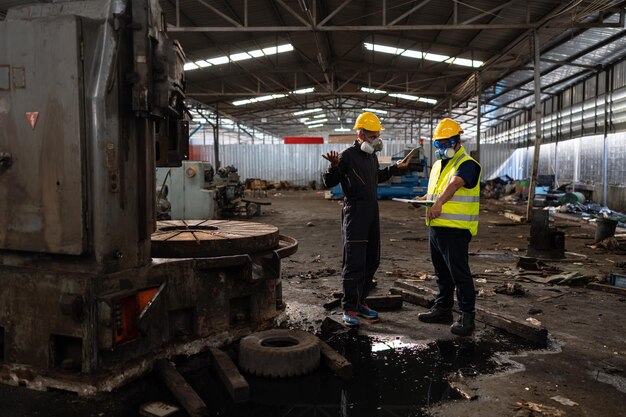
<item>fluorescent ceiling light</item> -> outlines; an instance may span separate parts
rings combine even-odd
[[[295,50],[294,49],[294,47],[290,44],[283,44],[285,45],[281,45],[277,46],[276,51],[277,49],[277,53],[281,53],[291,51]]]
[[[273,46],[275,47],[270,47],[262,49],[263,53],[266,55],[272,55],[277,53],[277,47]]]
[[[361,91],[368,93],[381,94],[386,94],[387,92],[383,90],[379,90],[365,87],[361,87]]]
[[[408,100],[412,100],[416,101],[420,98],[418,96],[408,95],[410,94],[398,93],[390,93],[389,96],[403,99]]]
[[[283,98],[291,94],[295,93],[296,92],[292,92],[288,93],[282,93],[263,96],[248,99],[240,100],[232,102],[232,104],[236,106],[248,104],[252,103],[265,101],[273,99]]]
[[[230,60],[234,62],[244,60],[253,58],[252,57],[252,56],[245,52],[241,52],[243,53],[239,53],[235,54],[229,56]]]
[[[207,61],[214,65],[218,65],[225,64],[229,62],[229,58],[226,56],[220,56],[222,57],[210,58],[212,59],[207,59]]]
[[[250,51],[233,54],[229,56],[223,56],[211,58],[204,60],[200,60],[194,63],[186,63],[183,70],[187,71],[207,67],[213,65],[219,65],[254,58],[259,58],[263,56],[292,51],[294,50],[293,44],[283,44],[262,49],[258,49]]]
[[[313,87],[308,87],[310,88],[306,88],[292,91],[291,93],[294,94],[303,94],[310,93],[315,91],[315,88]]]
[[[304,110],[293,113],[295,116],[307,114],[316,112],[323,111],[323,108],[316,108],[312,109]]]
[[[419,59],[422,59],[423,57],[423,53],[419,51],[416,51],[407,49],[399,55],[401,55],[407,57]]]
[[[324,114],[317,114],[319,115],[314,115],[313,118],[324,118],[327,116]]]
[[[303,122],[306,125],[322,123],[327,121],[329,119],[313,119],[315,120],[311,120]]]
[[[387,114],[388,112],[386,110],[382,110],[370,108],[363,108],[363,111],[367,111],[375,113],[383,114]]]
[[[311,128],[316,128],[321,127],[324,125],[322,124],[314,124],[316,125],[312,125],[306,126],[310,129]]]
[[[201,68],[207,67],[212,65],[210,63],[204,60],[198,60],[200,61],[195,61],[194,64]]]
[[[485,63],[478,60],[473,60],[465,58],[458,58],[445,55],[427,52],[427,53],[420,51],[407,49],[403,49],[390,46],[368,43],[364,43],[364,47],[368,50],[396,55],[400,55],[406,57],[419,59],[423,59],[436,62],[446,62],[457,65],[469,67],[480,67]]]
[[[443,62],[451,58],[450,56],[443,55],[431,53],[427,53],[424,55],[424,59],[436,62]]]
[[[432,104],[436,104],[437,102],[437,100],[436,99],[432,99],[423,97],[419,97],[418,100],[418,101],[427,103]]]
[[[339,132],[344,132],[351,131],[351,129],[347,128],[337,128],[333,130]]]
[[[303,117],[305,118],[300,118],[299,121],[303,123],[309,119],[308,117]]]

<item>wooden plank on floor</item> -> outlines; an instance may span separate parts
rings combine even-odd
[[[210,352],[214,360],[212,363],[213,369],[215,370],[235,403],[249,402],[249,384],[241,374],[229,356],[224,352],[217,348],[210,348]]]
[[[353,374],[353,366],[348,360],[336,351],[329,345],[325,342],[320,340],[320,347],[322,358],[324,365],[341,378],[346,379],[352,378]]]
[[[154,368],[163,382],[174,396],[181,404],[191,417],[204,417],[209,415],[208,409],[205,403],[177,370],[175,366],[169,361],[165,359],[161,359],[154,362]]]
[[[616,294],[624,296],[626,296],[626,288],[611,285],[596,283],[591,283],[587,285],[587,288]]]

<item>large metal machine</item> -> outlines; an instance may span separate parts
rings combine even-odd
[[[39,389],[58,388],[86,395],[113,389],[149,369],[154,359],[179,354],[192,354],[268,325],[281,310],[280,259],[296,251],[297,241],[280,235],[276,227],[252,223],[156,222],[155,166],[179,166],[187,154],[188,126],[184,116],[184,54],[179,44],[167,37],[165,22],[157,0],[97,0],[46,3],[12,9],[0,26],[0,382]]]

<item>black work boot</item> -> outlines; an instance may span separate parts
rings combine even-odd
[[[458,319],[451,327],[451,332],[457,335],[462,336],[467,336],[471,334],[475,328],[475,324],[474,320],[475,314],[471,313],[461,312],[461,313]]]
[[[418,319],[423,322],[428,323],[438,323],[449,324],[453,322],[453,317],[451,309],[444,309],[435,305],[431,308],[429,312],[423,313],[418,314]]]

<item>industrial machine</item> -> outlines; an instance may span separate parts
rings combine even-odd
[[[193,354],[211,346],[217,346],[270,324],[283,307],[280,282],[280,261],[297,249],[297,241],[280,235],[276,227],[248,222],[174,221],[156,223],[155,166],[179,166],[188,153],[188,124],[184,117],[185,81],[183,52],[179,44],[167,37],[165,23],[157,0],[95,0],[45,3],[10,9],[0,29],[0,382],[38,389],[64,389],[84,395],[111,390],[149,370],[154,359],[181,354]]]
[[[157,209],[161,209],[162,217],[175,220],[203,219],[205,220],[217,218],[216,195],[216,189],[211,189],[214,179],[214,169],[210,163],[199,161],[183,161],[181,167],[162,167],[156,169],[157,193]],[[169,212],[165,209],[169,208]]]
[[[424,153],[424,149],[420,145],[414,155],[405,174],[398,176],[394,176],[387,182],[378,184],[377,191],[377,199],[404,198],[412,198],[423,195],[427,192],[428,180],[428,176],[426,171],[427,165],[427,158]],[[345,197],[340,184],[339,184],[329,190],[331,191],[325,196],[330,199],[339,199]],[[393,156],[390,161],[391,165],[407,157],[411,150],[407,149],[400,155]],[[384,163],[380,166],[384,168]]]
[[[245,188],[235,167],[231,165],[218,169],[216,174],[210,163],[201,161],[183,161],[181,167],[157,168],[157,215],[165,219],[183,220],[194,219],[214,219],[218,218],[227,219],[235,217],[251,217],[260,213],[259,203],[268,204],[270,203],[244,198]]]

